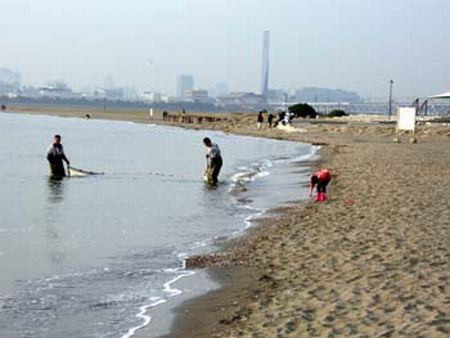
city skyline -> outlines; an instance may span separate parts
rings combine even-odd
[[[441,66],[450,58],[450,48],[446,42],[447,15],[450,4],[442,0],[421,1],[411,0],[407,5],[382,0],[376,4],[368,1],[343,0],[337,4],[330,0],[311,3],[283,0],[275,4],[268,1],[217,1],[213,3],[198,0],[167,3],[160,1],[136,1],[131,5],[125,2],[91,1],[86,0],[62,2],[49,0],[33,3],[23,0],[3,0],[0,5],[0,37],[4,47],[0,57],[0,67],[20,70],[23,83],[41,85],[53,80],[62,79],[77,90],[89,86],[102,86],[108,73],[112,74],[117,84],[135,87],[142,91],[152,89],[175,95],[174,80],[181,73],[193,74],[199,87],[208,89],[215,87],[218,82],[226,82],[233,91],[259,92],[261,65],[261,33],[267,30],[272,34],[270,88],[295,89],[306,87],[342,88],[359,92],[362,96],[387,97],[390,78],[395,80],[395,93],[399,96],[425,96],[449,90],[450,69]]]
[[[139,90],[134,87],[121,84],[116,84],[112,74],[109,72],[101,85],[88,85],[80,89],[73,87],[63,79],[46,81],[41,85],[35,86],[20,82],[21,76],[20,71],[6,68],[0,68],[0,95],[17,95],[27,97],[60,97],[60,95],[75,98],[79,97],[94,98],[104,97],[137,101],[141,100],[146,101],[151,97],[165,100],[182,102],[187,99],[192,99],[192,95],[200,92],[205,93],[211,98],[217,98],[236,95],[244,95],[248,94],[260,96],[273,104],[274,102],[285,103],[287,98],[290,102],[297,101],[314,103],[321,102],[374,102],[383,103],[386,99],[385,97],[369,96],[363,97],[357,92],[347,88],[336,88],[309,86],[297,88],[277,88],[267,87],[267,96],[262,95],[263,86],[258,93],[234,90],[225,82],[217,82],[214,87],[203,87],[195,84],[194,75],[190,74],[179,74],[175,80],[175,94],[164,92],[154,88],[150,90]],[[402,96],[394,95],[394,100],[404,103],[415,100],[417,96]],[[268,84],[268,77],[263,66],[261,80],[262,86]],[[16,82],[11,81],[12,76],[16,77]]]

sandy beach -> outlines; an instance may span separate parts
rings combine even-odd
[[[246,236],[227,245],[224,251],[211,256],[195,257],[189,262],[191,266],[207,266],[225,288],[194,300],[182,306],[173,337],[450,337],[450,165],[450,125],[423,123],[417,132],[418,144],[409,143],[409,135],[404,135],[402,144],[393,143],[396,125],[361,117],[295,123],[293,131],[256,129],[255,116],[225,114],[221,120],[199,124],[170,122],[169,124],[193,128],[221,130],[232,133],[299,141],[323,145],[320,160],[315,166],[329,168],[334,174],[327,203],[300,202],[278,211],[277,216],[261,220],[259,225]],[[139,122],[168,123],[157,118],[149,121],[147,112],[104,112],[73,109],[61,112],[56,109],[36,113],[83,117],[86,112],[94,118],[109,118]]]

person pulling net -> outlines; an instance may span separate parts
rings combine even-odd
[[[220,149],[218,145],[214,143],[207,137],[203,138],[203,142],[207,149],[206,159],[207,161],[207,167],[204,175],[204,179],[209,185],[214,186],[218,184],[218,178],[223,162]]]

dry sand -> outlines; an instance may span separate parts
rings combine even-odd
[[[404,143],[393,145],[394,126],[366,120],[336,120],[299,124],[300,128],[307,129],[305,133],[288,133],[276,130],[255,131],[254,116],[240,115],[226,121],[193,127],[225,130],[231,132],[323,144],[322,159],[318,166],[330,168],[334,174],[331,186],[330,200],[326,203],[302,202],[280,211],[279,216],[261,221],[261,225],[247,236],[229,245],[224,252],[212,257],[194,258],[190,264],[217,265],[212,271],[225,287],[218,291],[197,299],[182,307],[176,331],[171,337],[431,337],[450,337],[450,127],[443,125],[423,125],[418,132],[419,144],[409,144],[407,136]],[[127,119],[126,114],[119,119]]]
[[[188,304],[178,326],[179,330],[175,337],[450,337],[450,160],[450,127],[441,125],[419,127],[419,144],[409,144],[409,136],[405,135],[401,144],[392,144],[395,133],[393,125],[379,124],[363,120],[344,124],[334,123],[300,124],[308,132],[295,134],[267,130],[259,133],[267,136],[327,144],[322,151],[323,161],[319,165],[331,169],[335,175],[331,187],[331,199],[326,203],[319,204],[308,202],[284,210],[280,216],[264,221],[260,228],[225,254],[223,260],[217,257],[212,260],[221,266],[229,264],[240,266],[238,274],[224,289]],[[238,124],[230,131],[255,135],[250,120],[247,125]],[[253,280],[239,279],[244,267],[248,268]],[[208,313],[208,324],[196,321]],[[233,276],[229,267],[226,274]]]
[[[225,316],[220,316],[221,309],[217,309],[219,321],[218,334],[208,336],[231,337],[329,337],[333,336],[384,337],[448,337],[450,333],[450,217],[448,185],[450,152],[448,144],[416,144],[415,145],[365,144],[339,147],[333,150],[325,163],[338,174],[333,183],[331,200],[327,203],[293,207],[273,221],[272,227],[250,241],[251,245],[237,251],[247,265],[258,271],[250,294],[244,299],[236,298],[235,310]]]

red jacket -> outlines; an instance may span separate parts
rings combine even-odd
[[[318,177],[319,181],[323,181],[322,182],[331,180],[331,174],[329,170],[327,169],[322,169],[317,172],[314,174]]]

